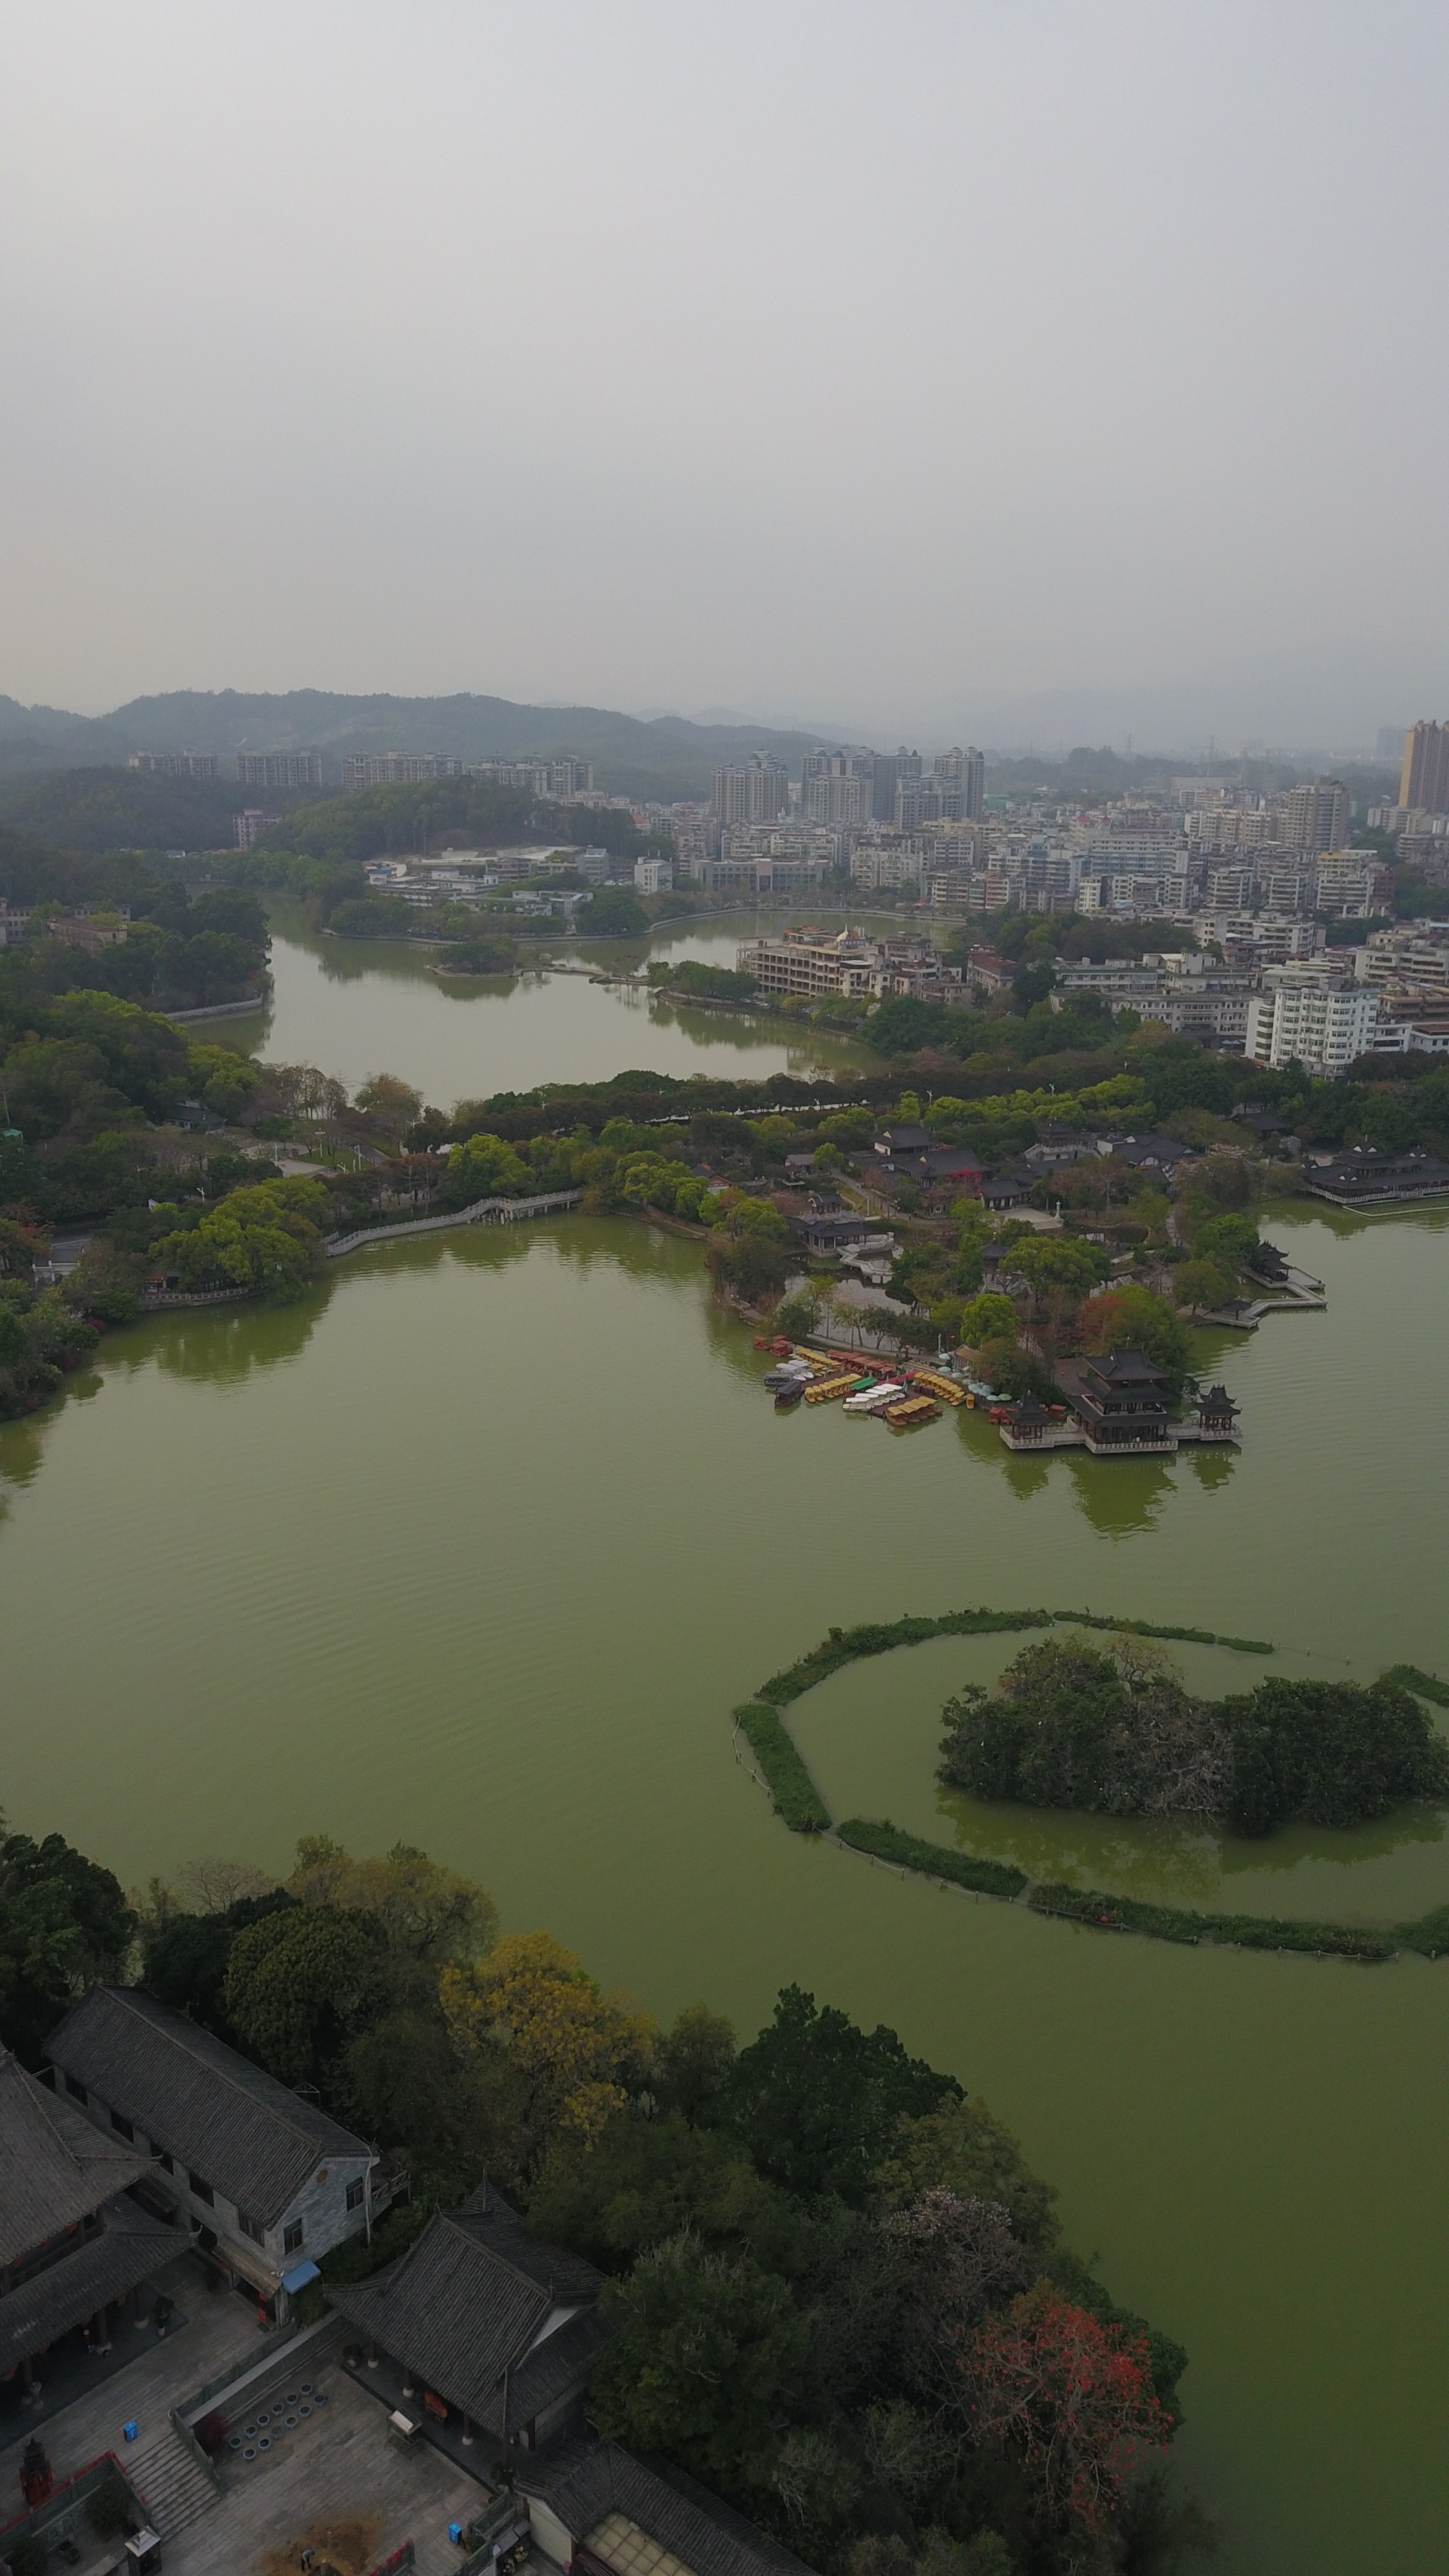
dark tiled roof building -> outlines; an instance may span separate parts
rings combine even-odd
[[[228,2273],[253,2285],[270,2313],[282,2314],[288,2278],[367,2222],[373,2152],[364,2141],[190,2020],[138,1988],[96,1987],[66,2017],[47,2042],[58,2088],[94,2122],[137,2145],[147,2162],[147,2198],[164,2207]]]
[[[173,2231],[125,2195],[146,2170],[147,2157],[98,2132],[83,2114],[49,2092],[7,2052],[0,2054],[0,2377],[19,2369],[29,2384],[33,2360],[73,2328],[99,2317],[108,2305],[136,2289],[178,2249]]]
[[[485,2183],[458,2210],[434,2216],[409,2251],[365,2282],[334,2289],[333,2303],[375,2348],[403,2366],[406,2380],[415,2382],[500,2443],[531,2448],[564,2429],[577,2415],[588,2373],[608,2340],[595,2304],[602,2278],[587,2261],[527,2237],[513,2207]]]
[[[542,2549],[580,2576],[806,2576],[802,2562],[670,2463],[637,2458],[607,2440],[569,2443],[543,2461],[524,2463],[515,2482],[528,2500],[533,2531]]]

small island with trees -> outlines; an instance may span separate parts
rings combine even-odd
[[[1123,1816],[1196,1815],[1218,1817],[1243,1836],[1262,1837],[1295,1820],[1343,1829],[1381,1817],[1411,1800],[1449,1800],[1449,1749],[1414,1693],[1388,1674],[1369,1684],[1267,1677],[1251,1691],[1214,1701],[1191,1696],[1175,1663],[1161,1644],[1124,1632],[1104,1650],[1071,1638],[1027,1644],[1005,1671],[995,1692],[971,1684],[946,1703],[939,1779],[981,1798]]]

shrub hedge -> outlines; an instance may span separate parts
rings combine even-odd
[[[1108,1630],[1168,1640],[1216,1645],[1243,1653],[1270,1655],[1277,1651],[1271,1642],[1236,1637],[1187,1626],[1154,1623],[1142,1620],[1107,1617],[1084,1612],[1057,1610],[1050,1614],[1053,1620],[1099,1630]]]
[[[1396,1683],[1439,1706],[1449,1707],[1449,1683],[1410,1664],[1395,1664],[1380,1678]]]
[[[1041,1883],[1033,1889],[1028,1901],[1033,1910],[1097,1928],[1136,1932],[1171,1941],[1325,1953],[1374,1963],[1390,1959],[1397,1944],[1393,1934],[1313,1921],[1207,1913],[1156,1905],[1056,1883]]]
[[[817,1647],[758,1688],[756,1699],[778,1706],[786,1705],[848,1663],[942,1635],[1013,1631],[1051,1624],[1053,1614],[1042,1610],[1003,1612],[980,1609],[950,1613],[938,1618],[906,1616],[892,1623],[867,1623],[848,1629],[833,1629]]]
[[[791,1831],[809,1833],[828,1829],[832,1821],[803,1759],[774,1707],[747,1703],[734,1713],[763,1773],[776,1810]]]
[[[1016,1898],[1029,1883],[1022,1870],[930,1843],[885,1823],[852,1818],[836,1828],[838,1838],[861,1852],[1003,1899]]]

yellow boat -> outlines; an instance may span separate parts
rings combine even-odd
[[[852,1373],[844,1373],[828,1378],[818,1378],[804,1390],[805,1403],[814,1404],[844,1397],[860,1384],[858,1377]]]
[[[953,1407],[959,1406],[968,1401],[966,1390],[956,1381],[939,1372],[917,1369],[912,1376],[912,1384]]]
[[[886,1409],[882,1418],[893,1427],[914,1427],[939,1418],[941,1408],[930,1397],[913,1396]]]

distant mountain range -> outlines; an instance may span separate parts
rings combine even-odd
[[[712,767],[764,749],[798,769],[800,755],[824,737],[738,722],[705,725],[672,715],[648,720],[594,707],[531,706],[471,693],[446,697],[354,696],[314,690],[252,694],[228,691],[180,691],[138,698],[104,716],[89,718],[0,696],[0,773],[121,765],[133,752],[201,752],[230,761],[238,751],[318,750],[334,783],[340,783],[343,754],[399,752],[443,753],[471,760],[572,755],[592,762],[602,792],[668,800],[708,796]]]
[[[1075,746],[1102,747],[1194,759],[1255,749],[1281,752],[1305,762],[1357,753],[1384,758],[1377,736],[1423,717],[1449,714],[1449,643],[1407,639],[1384,643],[1333,639],[1235,658],[1179,677],[1014,693],[963,690],[914,707],[904,730],[923,749],[954,741],[974,741],[990,751],[1060,757]],[[901,720],[876,715],[873,738],[893,742],[902,730]]]

